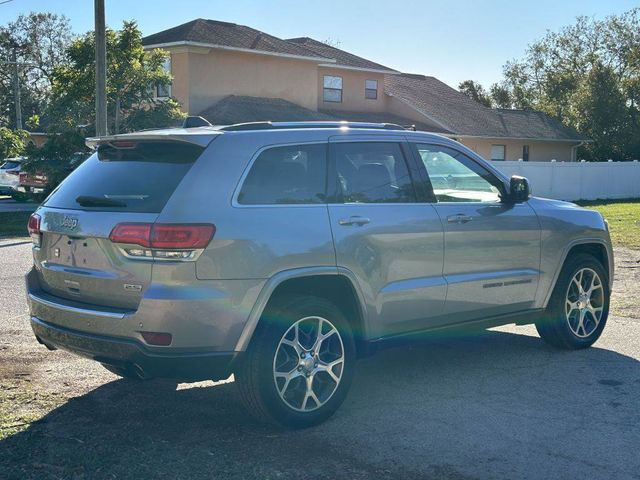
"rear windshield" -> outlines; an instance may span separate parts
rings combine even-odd
[[[109,145],[101,145],[96,153],[78,167],[46,200],[45,205],[49,207],[70,209],[151,213],[160,213],[182,179],[202,152],[204,148],[184,143],[170,142],[140,142],[128,144],[121,143],[116,147]]]
[[[8,161],[4,162],[0,168],[0,169],[5,170],[13,169],[18,167],[20,166],[20,162],[14,161]]]

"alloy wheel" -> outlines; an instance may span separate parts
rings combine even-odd
[[[344,370],[345,354],[343,342],[339,332],[329,320],[318,316],[309,316],[295,322],[280,339],[273,361],[273,377],[277,391],[281,399],[291,408],[300,412],[309,412],[317,409],[326,404],[336,391],[341,380]]]
[[[566,296],[565,309],[567,321],[571,330],[577,337],[584,338],[588,337],[596,331],[601,320],[603,312],[605,300],[605,290],[600,276],[591,268],[582,268],[576,272],[569,284]]]

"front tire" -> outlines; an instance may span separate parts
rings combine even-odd
[[[549,344],[557,348],[572,350],[590,347],[601,335],[608,317],[610,296],[608,277],[603,265],[593,256],[586,254],[579,254],[569,258],[564,264],[543,318],[536,322],[536,328],[541,337]]]
[[[340,310],[332,303],[322,298],[304,295],[295,295],[280,299],[270,306],[261,319],[251,344],[235,375],[242,400],[248,411],[260,421],[267,421],[286,428],[306,428],[325,421],[335,412],[345,399],[353,377],[356,355],[352,331],[348,322]]]

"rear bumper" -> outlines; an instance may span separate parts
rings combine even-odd
[[[64,329],[101,337],[121,339],[143,345],[148,351],[221,352],[238,351],[237,344],[257,295],[264,281],[258,280],[238,280],[200,281],[181,284],[151,283],[144,292],[137,309],[112,308],[83,302],[82,294],[75,300],[60,297],[44,290],[35,267],[26,275],[26,292],[31,316],[57,327]],[[170,347],[159,347],[147,344],[142,336],[141,331],[170,333],[173,338]]]
[[[60,348],[100,362],[120,367],[133,367],[143,375],[148,377],[171,378],[191,381],[208,380],[218,380],[226,378],[232,373],[234,365],[240,352],[180,351],[165,348],[160,352],[151,350],[138,341],[91,334],[57,326],[33,316],[31,316],[31,326],[38,341],[51,348]]]

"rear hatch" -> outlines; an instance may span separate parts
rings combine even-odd
[[[40,243],[40,247],[33,249],[40,287],[49,294],[79,302],[115,308],[136,309],[151,279],[153,258],[132,258],[124,252],[127,245],[113,242],[108,238],[116,225],[126,223],[153,224],[177,187],[204,149],[204,146],[174,141],[119,141],[99,145],[97,152],[81,165],[50,195],[36,214],[40,216],[40,234],[33,240]]]

